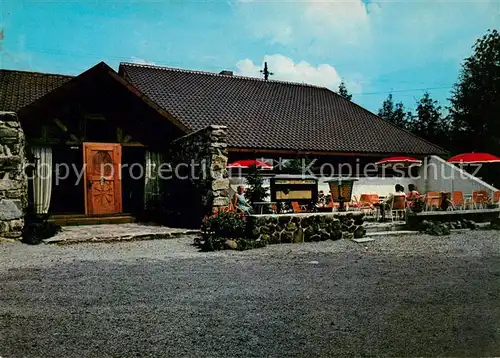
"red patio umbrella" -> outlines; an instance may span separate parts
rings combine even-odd
[[[467,153],[456,155],[446,161],[454,164],[459,164],[464,163],[462,164],[496,163],[500,163],[500,158],[494,155],[486,153],[477,153],[471,152],[473,153]]]
[[[405,163],[406,164],[420,164],[423,162],[422,161],[415,158],[403,156],[395,156],[393,157],[389,157],[381,160],[375,163],[376,165],[387,164]]]
[[[229,168],[248,168],[254,166],[261,169],[271,169],[274,167],[273,166],[263,161],[255,159],[248,159],[246,160],[241,160],[231,163],[226,166]]]

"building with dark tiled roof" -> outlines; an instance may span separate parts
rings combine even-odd
[[[41,97],[70,80],[73,76],[22,71],[4,70],[0,70],[0,110],[5,111],[17,111],[25,106],[30,104]]]
[[[446,153],[443,149],[389,123],[371,112],[340,96],[327,88],[290,82],[272,81],[233,75],[230,70],[221,74],[128,63],[121,63],[119,70],[120,76],[183,127],[187,131],[196,131],[213,123],[228,126],[230,149],[262,152],[334,154],[350,153],[379,155],[394,154],[428,155]],[[18,111],[72,79],[72,76],[20,71],[0,70],[0,111]]]
[[[210,124],[220,124],[228,127],[230,148],[266,152],[274,151],[295,153],[299,152],[322,154],[332,153],[387,154],[401,153],[417,155],[442,154],[443,149],[391,124],[372,113],[326,88],[304,84],[278,81],[266,81],[262,79],[237,76],[228,71],[224,74],[185,70],[127,63],[121,63],[118,73],[141,92],[181,122],[191,131],[199,130]]]
[[[209,155],[213,150],[221,156],[210,159],[219,170],[222,165],[219,161],[259,158],[271,159],[304,157],[317,158],[324,163],[353,162],[361,158],[361,163],[373,163],[385,156],[396,155],[410,155],[418,158],[446,154],[445,150],[389,123],[376,115],[326,88],[311,85],[236,76],[230,71],[213,73],[125,63],[120,64],[118,73],[102,62],[77,76],[70,76],[19,71],[0,70],[0,111],[13,111],[18,114],[31,152],[38,153],[32,159],[39,162],[50,162],[54,169],[64,164],[85,169],[83,180],[75,170],[70,171],[66,183],[52,183],[43,212],[95,215],[124,213],[139,214],[149,193],[147,179],[136,180],[131,172],[119,179],[107,180],[94,175],[91,169],[98,163],[112,163],[132,167],[136,163],[146,163],[156,156],[150,153],[169,153],[172,162],[173,149],[190,152],[198,161],[201,155]],[[183,147],[178,144],[198,137],[208,129],[217,137],[226,130],[228,139],[208,151],[195,145]],[[212,193],[227,185],[214,179],[217,183],[209,184],[213,201],[222,201],[221,197]],[[197,200],[185,195],[169,201],[190,203]],[[179,193],[196,192],[203,184],[183,191],[179,189]],[[226,174],[221,174],[220,180],[225,180]],[[42,185],[34,183],[35,190]],[[207,201],[207,195],[199,194]]]

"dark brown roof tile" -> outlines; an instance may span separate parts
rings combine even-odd
[[[352,102],[347,100],[326,88],[309,85],[278,81],[266,81],[261,79],[144,65],[121,63],[119,72],[140,91],[147,96],[193,131],[201,129],[211,124],[227,126],[230,147],[308,151],[364,153],[399,153],[419,155],[444,153],[444,150],[395,126]]]
[[[71,76],[33,72],[6,70],[0,70],[0,110],[5,111],[16,111],[40,98],[54,89],[60,86],[72,78]]]

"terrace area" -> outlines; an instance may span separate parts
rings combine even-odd
[[[264,201],[251,203],[253,215],[306,215],[323,213],[328,214],[362,213],[365,221],[385,221],[400,225],[405,222],[412,228],[424,220],[441,221],[451,221],[463,219],[472,219],[479,222],[498,218],[500,214],[500,190],[474,176],[463,169],[447,162],[436,156],[430,156],[424,160],[424,164],[414,168],[410,175],[384,177],[380,176],[342,178],[340,187],[338,179],[307,175],[273,175],[265,176],[264,185],[271,193]],[[239,186],[248,187],[244,177],[230,177],[231,187],[236,193]],[[399,192],[395,192],[396,184],[404,188]]]

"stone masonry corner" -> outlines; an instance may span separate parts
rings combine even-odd
[[[13,238],[21,238],[24,225],[24,217],[27,205],[27,179],[24,173],[24,166],[26,161],[25,150],[25,137],[16,114],[11,112],[0,112],[0,237]]]

